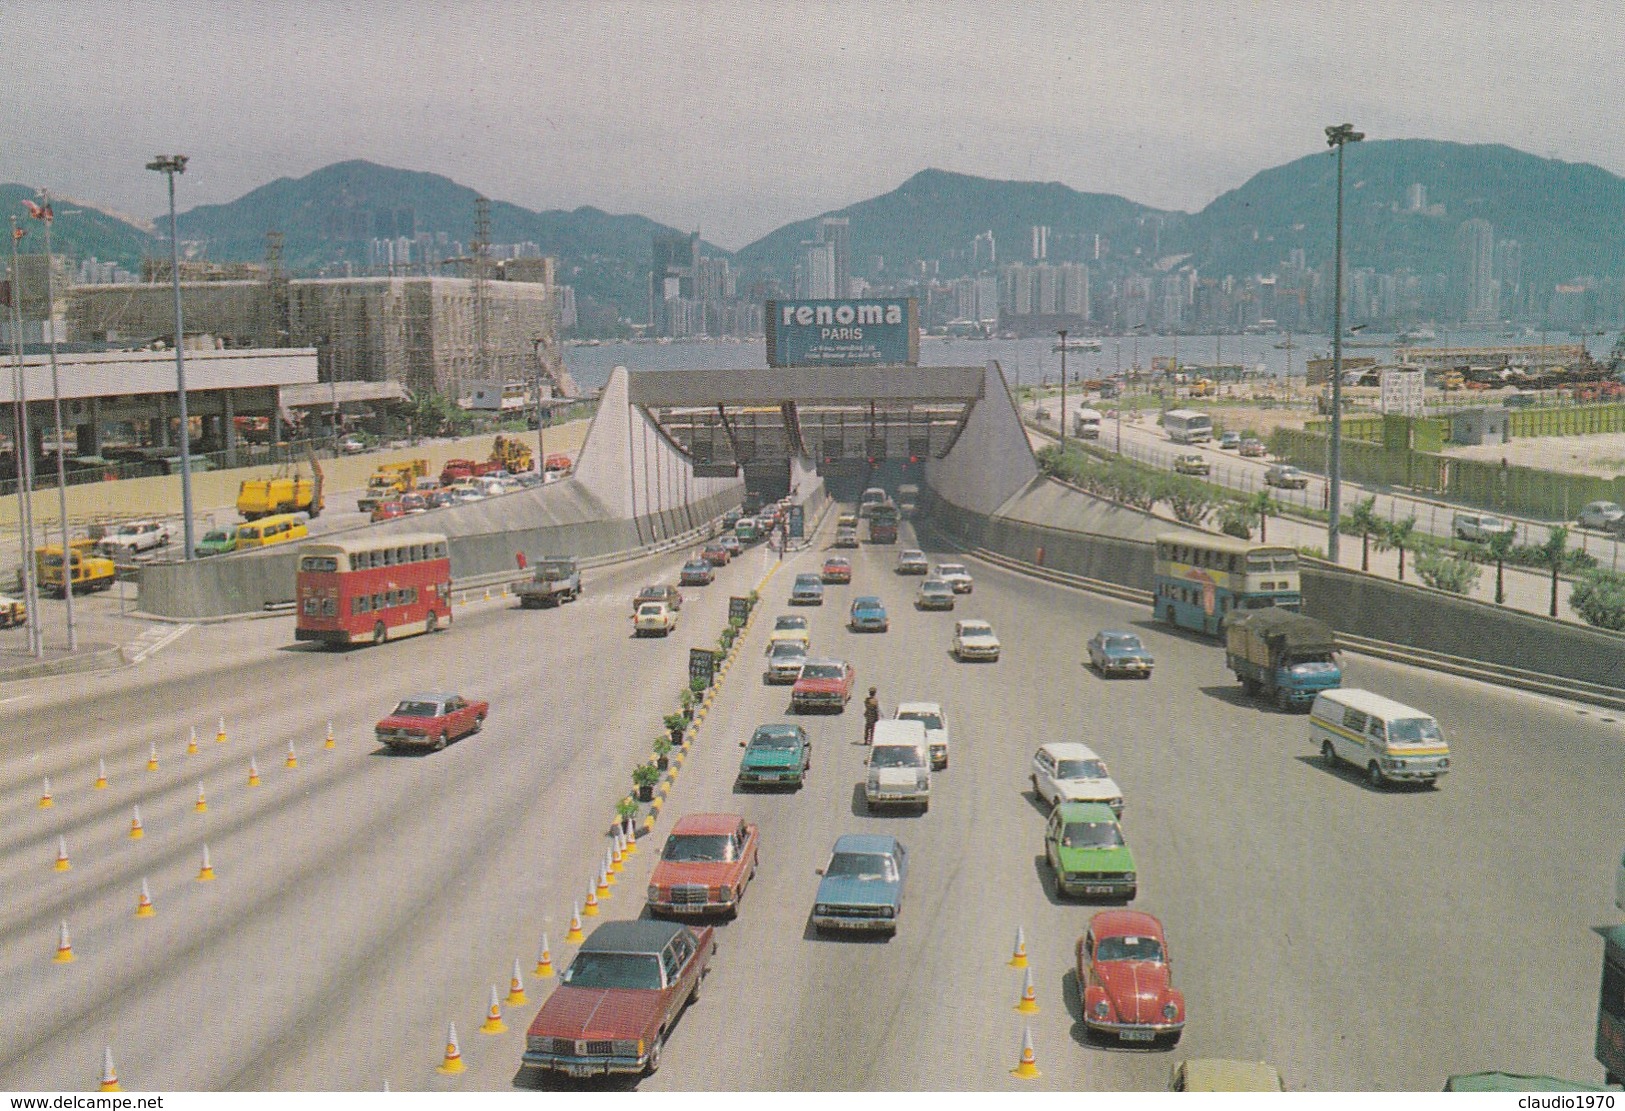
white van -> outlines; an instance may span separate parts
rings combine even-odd
[[[1365,690],[1342,688],[1325,691],[1316,696],[1310,712],[1310,736],[1330,767],[1341,759],[1366,770],[1372,787],[1381,787],[1393,782],[1423,782],[1434,786],[1449,769],[1449,747],[1435,719],[1429,714]]]
[[[925,725],[919,720],[890,719],[877,721],[875,727],[865,783],[865,799],[871,809],[887,806],[917,806],[923,813],[929,809],[931,785],[930,759],[928,753],[928,737]]]

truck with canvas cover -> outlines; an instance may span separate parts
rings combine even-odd
[[[1279,709],[1308,708],[1319,692],[1341,686],[1341,671],[1336,659],[1335,634],[1328,624],[1304,615],[1275,607],[1236,613],[1226,620],[1226,662],[1249,695],[1261,696],[1273,702]]]

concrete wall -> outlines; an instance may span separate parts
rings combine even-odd
[[[991,514],[1038,477],[1039,471],[1029,441],[999,364],[991,360],[986,366],[982,398],[975,403],[966,425],[944,459],[927,459],[925,473],[928,484],[953,503],[979,513]]]
[[[1387,580],[1312,559],[1303,559],[1301,577],[1305,612],[1345,633],[1477,661],[1618,688],[1625,673],[1625,635],[1559,621],[1437,591],[1424,586]],[[1026,492],[1014,507],[1030,514],[1038,506],[1058,521],[1079,522],[1132,534],[1113,535],[976,512],[948,501],[939,491],[927,491],[926,506],[931,522],[962,542],[1058,570],[1149,592],[1152,588],[1154,547],[1148,536],[1181,529],[1047,481]]]

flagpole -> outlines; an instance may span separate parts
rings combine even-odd
[[[28,643],[30,653],[37,658],[43,656],[43,640],[36,571],[33,552],[34,536],[32,512],[32,439],[29,426],[26,381],[21,342],[20,278],[17,243],[23,234],[17,216],[11,216],[11,284],[9,314],[14,366],[14,390],[15,410],[13,431],[16,446],[17,494],[22,583],[27,614]]]
[[[67,509],[61,397],[57,355],[57,344],[54,311],[54,282],[51,243],[52,216],[48,191],[40,190],[44,201],[46,292],[46,320],[50,324],[49,353],[53,398],[56,447],[56,462],[62,555],[63,591],[66,613],[68,652],[77,651],[77,634],[73,593],[73,555],[69,542],[69,525]]]

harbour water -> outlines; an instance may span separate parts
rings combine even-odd
[[[1329,335],[1292,335],[1290,348],[1278,346],[1287,342],[1285,333],[1266,334],[1102,336],[1099,352],[1066,352],[1066,373],[1096,379],[1139,365],[1149,369],[1153,358],[1176,358],[1181,366],[1197,372],[1203,366],[1240,365],[1251,370],[1262,367],[1266,375],[1302,377],[1308,359],[1331,356]],[[745,369],[766,367],[765,343],[758,341],[607,342],[594,346],[566,346],[564,361],[582,389],[602,387],[615,365],[634,370],[700,369]],[[989,360],[999,360],[1011,385],[1059,381],[1062,357],[1052,337],[1011,340],[921,336],[920,363],[927,366],[981,365]],[[1452,331],[1418,347],[1459,347],[1541,343],[1541,336],[1506,339],[1500,331]],[[1392,363],[1398,337],[1364,333],[1344,344],[1343,358],[1374,357],[1381,363]],[[1613,333],[1584,337],[1594,358],[1606,358],[1613,345]],[[1547,344],[1573,344],[1582,340],[1568,332],[1546,332]]]

